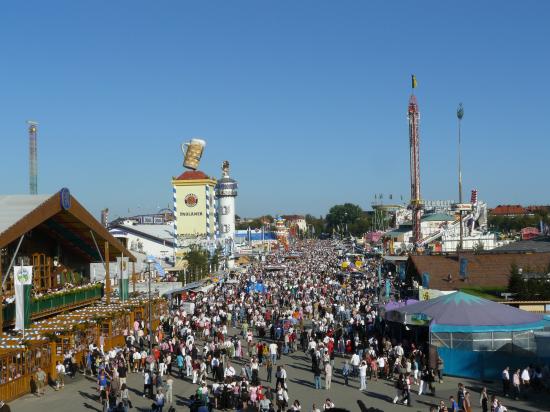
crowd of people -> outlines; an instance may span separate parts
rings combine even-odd
[[[268,256],[266,261],[252,263],[248,268],[232,272],[230,277],[212,286],[207,292],[174,297],[170,300],[169,313],[161,317],[161,323],[153,335],[152,350],[148,352],[148,325],[138,322],[127,336],[127,347],[104,352],[101,347],[91,346],[86,357],[86,371],[97,378],[99,398],[105,411],[128,411],[132,404],[125,381],[129,373],[141,373],[143,380],[142,396],[151,399],[151,410],[160,411],[173,406],[173,385],[175,379],[185,379],[196,388],[188,403],[191,411],[205,412],[212,409],[269,412],[310,410],[314,412],[337,407],[330,397],[333,374],[338,374],[346,385],[358,383],[358,391],[366,391],[370,381],[388,380],[395,388],[394,404],[413,406],[413,396],[436,396],[437,384],[443,380],[444,364],[440,358],[430,360],[425,342],[416,342],[411,339],[396,340],[385,323],[378,305],[379,297],[386,292],[386,282],[391,282],[388,289],[400,294],[401,280],[385,271],[378,257],[364,258],[359,274],[341,270],[343,256],[339,256],[332,241],[305,241],[296,245],[292,253],[282,251]],[[324,391],[313,405],[302,405],[298,393],[291,393],[288,383],[290,373],[285,362],[287,355],[299,355],[311,365],[311,387]],[[456,396],[433,407],[439,411],[471,411],[475,396],[460,383]],[[479,405],[483,411],[502,412],[506,409],[495,395],[489,397],[485,388],[479,396]],[[520,394],[511,391],[512,383],[504,394],[515,396]],[[509,380],[515,382],[515,373]]]

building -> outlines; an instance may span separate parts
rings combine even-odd
[[[157,260],[165,262],[170,265],[174,265],[175,248],[174,235],[174,227],[173,223],[150,224],[141,224],[133,220],[128,220],[112,222],[109,226],[109,232],[116,238],[129,250],[135,254],[140,254],[155,257]]]
[[[522,252],[498,252],[493,251],[479,254],[466,253],[447,255],[411,255],[407,263],[407,275],[421,284],[424,273],[429,275],[429,289],[448,290],[455,290],[467,287],[479,286],[486,287],[507,287],[511,273],[513,264],[519,268],[528,268],[532,271],[538,271],[546,273],[550,263],[550,252],[536,253]],[[462,279],[460,275],[460,259],[466,259],[465,269],[467,280]]]
[[[186,171],[176,178],[172,178],[175,223],[174,226],[174,235],[176,239],[176,246],[179,248],[186,247],[198,240],[215,241],[217,228],[216,219],[215,194],[216,180],[208,176],[203,171]]]
[[[0,277],[5,279],[4,292],[8,296],[13,294],[14,289],[13,280],[14,270],[11,261],[20,266],[32,267],[32,277],[33,291],[45,296],[52,291],[65,291],[68,297],[44,306],[37,305],[31,306],[30,319],[35,319],[90,303],[90,298],[99,299],[102,294],[77,298],[76,294],[71,294],[75,285],[87,285],[93,278],[91,266],[98,262],[102,266],[112,268],[124,263],[125,267],[124,276],[118,279],[127,291],[128,280],[135,267],[136,257],[108,232],[106,228],[89,213],[70,193],[68,189],[64,188],[51,195],[0,195]],[[14,321],[14,313],[4,300],[4,326]]]
[[[533,212],[527,208],[525,208],[520,205],[499,205],[493,209],[489,212],[491,216],[516,217],[521,216],[532,216]]]
[[[222,177],[217,183],[215,189],[218,207],[217,210],[219,241],[223,244],[227,243],[230,244],[234,242],[236,226],[235,217],[235,199],[237,195],[238,184],[235,180],[229,177],[229,161],[224,161],[222,168]]]
[[[68,189],[64,189],[52,195],[0,195],[0,246],[1,252],[0,272],[4,275],[14,254],[16,264],[30,265],[34,267],[34,286],[38,292],[62,286],[64,280],[61,273],[70,273],[79,279],[90,280],[90,263],[108,260],[105,255],[109,249],[109,260],[124,256],[135,262],[133,255],[98,222],[70,193]]]
[[[433,202],[426,202],[424,213],[421,218],[420,231],[420,242],[415,246],[435,252],[455,252],[461,243],[459,213],[449,201]],[[489,250],[499,246],[496,235],[488,231],[487,224],[487,208],[485,202],[479,202],[476,197],[474,202],[467,204],[469,210],[463,214],[462,227],[462,250],[484,249]],[[413,249],[412,230],[412,223],[408,221],[401,224],[396,228],[385,233],[384,237],[387,243],[387,249],[392,253],[400,253]]]
[[[289,228],[295,227],[301,232],[306,232],[307,230],[307,223],[305,217],[306,216],[296,215],[284,215],[282,216],[281,216],[285,221],[286,226]]]

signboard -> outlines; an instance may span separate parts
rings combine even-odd
[[[435,289],[424,288],[423,286],[419,287],[419,301],[422,301],[432,299],[455,292],[456,291],[450,290],[452,291],[442,291]]]
[[[409,325],[423,326],[427,326],[431,323],[431,318],[425,314],[423,313],[415,313],[413,314],[407,315],[405,318],[405,323]]]

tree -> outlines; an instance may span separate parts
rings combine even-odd
[[[515,263],[511,268],[511,273],[508,286],[509,292],[514,293],[516,300],[546,300],[550,298],[550,288],[548,288],[548,270],[550,267],[538,270],[534,269],[524,268],[522,272]],[[530,276],[529,278],[525,276]]]
[[[190,280],[198,280],[203,278],[208,272],[209,257],[207,251],[201,248],[197,245],[192,245],[188,253],[187,251],[185,258],[188,262],[188,267],[187,272]]]
[[[349,231],[349,226],[354,223],[363,216],[363,211],[360,206],[349,203],[347,203],[340,205],[336,205],[332,207],[326,217],[327,226],[330,231],[344,231],[347,224]]]
[[[314,238],[318,238],[326,229],[326,222],[322,215],[318,218],[310,214],[306,214],[305,218],[308,229],[309,235]]]
[[[359,237],[357,236],[362,236],[371,229],[371,221],[367,216],[363,216],[359,218],[354,222],[348,226],[349,232],[354,236]]]
[[[220,257],[222,253],[222,249],[219,245],[214,252],[210,257],[209,261],[210,267],[212,271],[216,271],[219,269],[220,261]]]

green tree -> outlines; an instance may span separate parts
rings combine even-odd
[[[357,237],[362,236],[371,229],[371,221],[367,216],[363,216],[359,218],[354,222],[348,226],[349,231],[352,235]]]
[[[326,217],[327,227],[330,231],[336,230],[343,232],[347,224],[349,231],[349,226],[354,223],[363,216],[363,211],[361,207],[357,205],[349,203],[347,203],[340,205],[336,205],[332,207]]]
[[[201,279],[207,275],[208,273],[209,256],[207,251],[203,249],[196,245],[191,245],[189,252],[187,252],[185,257],[188,262],[188,266],[187,270],[189,281],[195,281]]]
[[[326,222],[322,215],[318,218],[310,214],[306,214],[305,219],[308,226],[308,235],[314,238],[318,238],[320,235],[326,231]]]
[[[216,271],[219,269],[220,263],[220,258],[222,254],[222,248],[218,246],[212,255],[210,256],[209,261],[210,267],[212,271]]]

